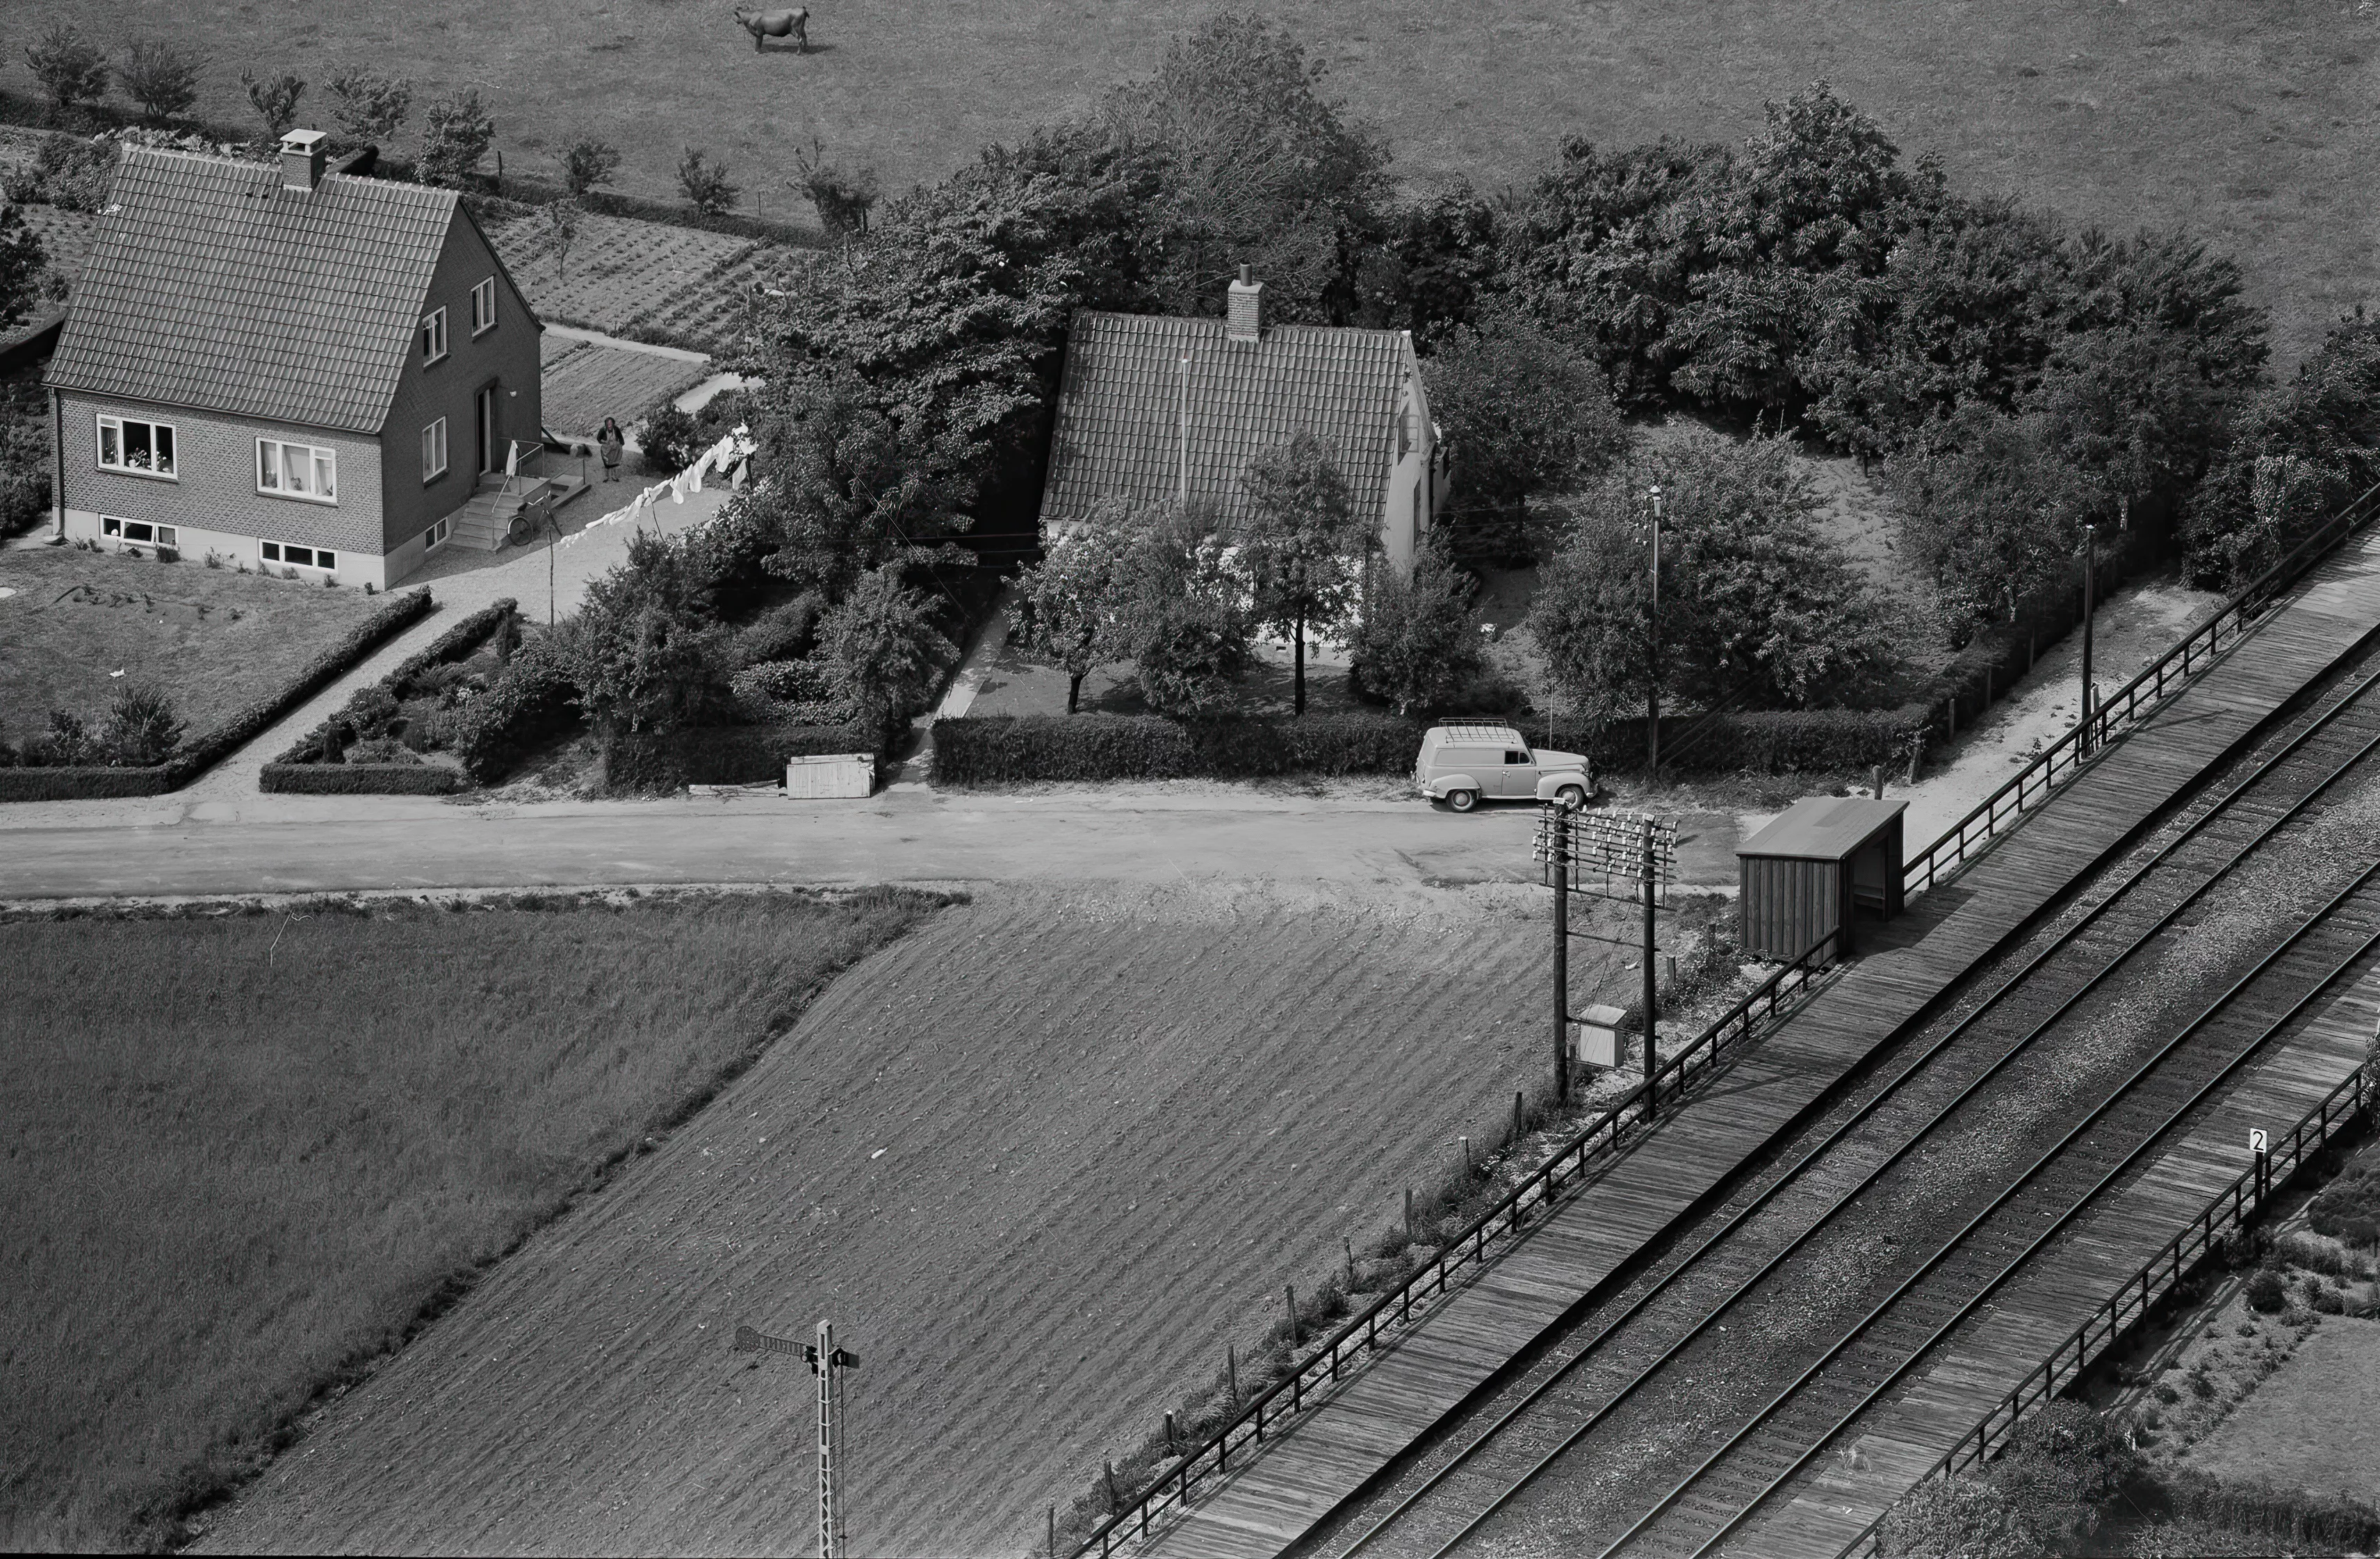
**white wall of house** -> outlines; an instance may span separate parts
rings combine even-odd
[[[1380,539],[1384,557],[1402,575],[1410,574],[1420,542],[1428,533],[1435,498],[1433,488],[1435,433],[1425,388],[1408,334],[1404,343],[1405,368],[1391,424],[1389,473],[1385,494]]]

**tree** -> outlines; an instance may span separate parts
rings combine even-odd
[[[1500,231],[1496,208],[1460,178],[1437,185],[1426,197],[1402,206],[1388,215],[1386,240],[1365,257],[1358,266],[1359,316],[1366,326],[1410,329],[1420,352],[1436,354],[1453,326],[1475,323],[1478,311],[1501,281]]]
[[[581,203],[576,196],[548,202],[544,210],[548,232],[548,244],[555,258],[557,278],[565,274],[567,254],[577,235],[582,213]]]
[[[1350,640],[1351,657],[1365,688],[1392,702],[1400,714],[1409,715],[1452,697],[1478,672],[1481,659],[1477,635],[1469,606],[1472,582],[1456,569],[1441,545],[1431,544],[1419,551],[1409,577],[1386,569],[1375,582],[1362,619]]]
[[[126,91],[152,121],[167,119],[186,113],[198,98],[198,75],[204,61],[199,56],[186,53],[163,39],[134,42],[117,77]]]
[[[441,187],[460,188],[467,183],[494,140],[494,124],[475,87],[432,102],[425,108],[421,149],[416,168],[423,182]]]
[[[824,230],[832,238],[845,238],[866,233],[869,213],[880,196],[880,185],[872,166],[849,171],[825,158],[822,143],[816,136],[807,152],[796,147],[795,158],[803,177],[787,184],[804,194],[811,202]]]
[[[731,209],[739,189],[728,179],[726,164],[710,162],[704,149],[689,147],[685,150],[677,166],[678,185],[690,204],[701,214],[709,218],[722,215]]]
[[[754,419],[755,468],[766,480],[733,498],[713,527],[717,545],[753,558],[766,573],[842,598],[867,573],[892,564],[920,561],[972,522],[963,507],[970,493],[965,446],[910,411],[878,408],[859,376],[846,370],[818,381],[792,385]]]
[[[1162,312],[1195,315],[1220,312],[1227,284],[1245,262],[1266,279],[1268,310],[1282,320],[1343,321],[1357,306],[1354,256],[1381,230],[1389,189],[1387,143],[1321,94],[1326,62],[1312,59],[1288,32],[1261,17],[1222,14],[1172,43],[1156,77],[1114,88],[1099,107],[1100,128],[1115,145],[1147,158],[1159,186],[1147,214],[1153,227],[1154,281]]]
[[[893,726],[926,706],[941,666],[958,652],[933,624],[926,596],[902,583],[900,563],[868,571],[841,603],[828,613],[820,626],[820,648],[832,668],[836,689],[858,710],[863,723],[890,738]]]
[[[1450,517],[1458,550],[1482,559],[1525,558],[1534,552],[1527,531],[1527,501],[1534,496],[1570,490],[1602,474],[1625,452],[1628,438],[1603,371],[1586,355],[1524,317],[1499,312],[1483,327],[1455,326],[1439,353],[1424,366],[1433,415],[1444,435],[1457,486]]]
[[[1175,511],[1164,514],[1142,530],[1126,561],[1132,645],[1139,689],[1153,711],[1182,720],[1223,713],[1237,700],[1237,684],[1252,664],[1244,582],[1226,559],[1225,549],[1196,515]]]
[[[110,73],[103,49],[85,39],[72,24],[61,21],[53,24],[38,42],[23,51],[31,72],[49,95],[55,113],[63,115],[83,102],[98,100],[106,91]]]
[[[2102,1508],[2138,1474],[2143,1461],[2117,1423],[2106,1414],[2077,1401],[2052,1401],[2022,1419],[1985,1477],[2013,1509],[2023,1512],[2029,1528],[2079,1548],[2097,1529]]]
[[[38,298],[48,258],[42,241],[14,205],[0,206],[0,332],[9,329],[26,318]]]
[[[273,78],[260,78],[245,67],[238,78],[254,110],[264,124],[267,140],[276,141],[295,124],[308,83],[302,79],[287,72]]]
[[[345,139],[355,143],[380,145],[394,138],[409,114],[415,88],[409,78],[392,78],[356,64],[348,64],[331,79],[328,86],[337,101],[333,118]]]
[[[665,732],[698,723],[723,681],[728,632],[718,621],[713,605],[713,582],[703,566],[704,561],[684,537],[662,537],[639,533],[631,539],[627,559],[589,583],[571,642],[572,676],[588,720],[605,737],[639,731]]]
[[[599,187],[612,183],[622,160],[622,153],[614,147],[598,139],[583,137],[573,141],[557,155],[567,193],[574,198],[583,198]]]
[[[1238,539],[1238,561],[1253,586],[1253,615],[1257,622],[1291,637],[1293,654],[1293,711],[1304,713],[1306,635],[1309,629],[1334,630],[1347,626],[1358,603],[1362,567],[1372,539],[1369,526],[1354,513],[1350,488],[1326,445],[1310,433],[1303,432],[1257,455],[1241,473],[1240,482],[1247,497],[1247,517]]]
[[[151,686],[127,684],[116,688],[96,739],[112,766],[144,767],[164,762],[178,744],[186,725],[176,716],[171,698],[161,689]]]
[[[1813,522],[1821,501],[1785,438],[1737,441],[1705,433],[1644,453],[1582,497],[1574,532],[1542,581],[1529,620],[1559,686],[1585,713],[1608,714],[1639,700],[1654,681],[1676,701],[1706,707],[1742,701],[1756,707],[1820,707],[1861,693],[1887,661],[1878,617],[1866,579]],[[1664,495],[1658,645],[1652,641],[1647,490],[1658,483]]]
[[[2064,578],[2082,548],[2082,526],[2101,513],[2102,494],[2058,453],[2057,432],[2044,413],[2010,416],[1978,404],[1940,423],[1927,442],[1888,463],[1886,483],[1897,501],[1902,543],[1932,577],[1940,603],[1972,627],[2003,615],[2012,617],[2023,596]]]
[[[1018,584],[1022,637],[1028,652],[1069,673],[1067,713],[1076,713],[1084,677],[1099,665],[1130,657],[1132,646],[1129,559],[1146,523],[1123,505],[1104,506],[1073,525],[1066,535],[1050,545],[1041,561],[1020,577]]]

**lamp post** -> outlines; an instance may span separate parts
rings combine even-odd
[[[2095,746],[2093,720],[2095,710],[2095,688],[2094,679],[2094,640],[2093,630],[2095,602],[2095,525],[2086,523],[2083,527],[2085,541],[2084,613],[2081,677],[2081,703],[2082,728],[2080,744],[2082,753],[2088,757]]]
[[[1659,643],[1660,621],[1659,579],[1662,490],[1657,483],[1648,489],[1651,509],[1651,585],[1649,603],[1647,721],[1648,781],[1657,781],[1659,758],[1658,725],[1660,668]]]

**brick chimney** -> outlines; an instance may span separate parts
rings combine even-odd
[[[282,136],[280,151],[284,189],[310,193],[319,187],[325,171],[327,138],[323,133],[313,129],[294,129]]]
[[[1260,312],[1262,284],[1253,280],[1250,265],[1241,264],[1238,276],[1229,286],[1226,325],[1227,341],[1255,343],[1260,339]]]

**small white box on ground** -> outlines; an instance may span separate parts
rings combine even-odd
[[[1618,1026],[1624,1017],[1624,1011],[1617,1006],[1591,1005],[1579,1015],[1574,1032],[1573,1059],[1584,1065],[1612,1069],[1619,1065]]]
[[[789,760],[785,784],[786,798],[866,798],[872,794],[874,776],[873,753],[795,756]]]

